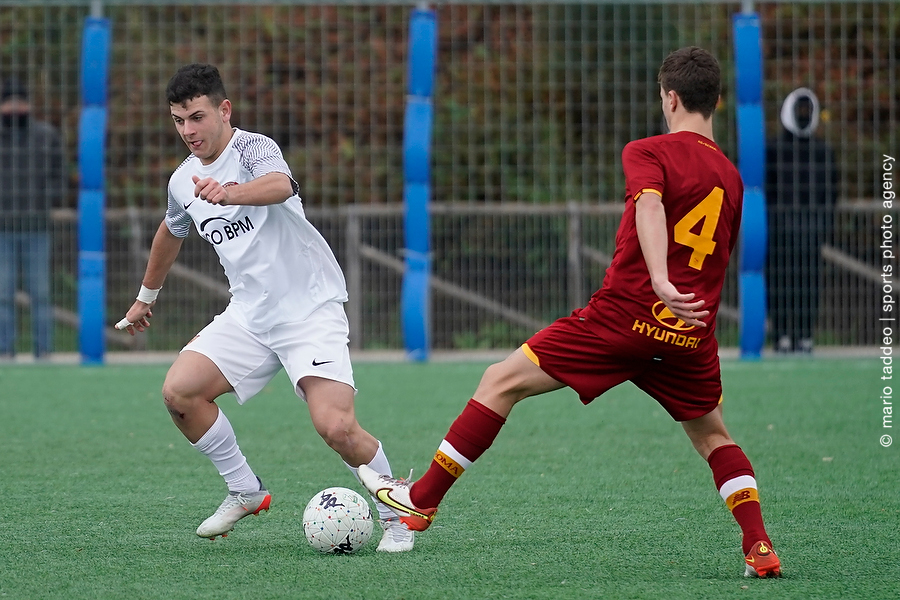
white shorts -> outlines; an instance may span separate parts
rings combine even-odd
[[[231,316],[228,307],[181,350],[197,352],[209,358],[219,369],[233,388],[240,405],[258,393],[284,368],[298,396],[305,400],[305,396],[298,384],[302,377],[313,376],[345,383],[355,389],[349,353],[349,325],[342,303],[328,302],[317,309],[303,321],[278,325],[264,333],[256,334],[245,329]]]

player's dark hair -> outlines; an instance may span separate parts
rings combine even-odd
[[[214,106],[218,106],[227,97],[224,85],[218,70],[214,65],[196,63],[182,66],[170,80],[166,89],[166,96],[169,104],[181,104],[204,95],[208,97]]]
[[[717,60],[707,51],[699,47],[691,46],[672,51],[664,60],[659,71],[658,82],[665,92],[673,91],[678,95],[687,111],[700,113],[707,119],[712,115],[717,105],[721,89],[720,69]]]

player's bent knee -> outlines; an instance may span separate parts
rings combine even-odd
[[[528,396],[534,392],[530,374],[517,367],[515,363],[504,361],[490,366],[486,370],[479,385],[479,391],[493,396],[505,398],[510,404],[514,404]]]
[[[335,449],[340,448],[352,443],[353,440],[362,429],[351,412],[341,411],[331,411],[326,414],[317,414],[313,419],[313,424],[317,432],[327,445]]]
[[[689,436],[693,446],[705,461],[711,455],[713,451],[722,446],[735,444],[734,440],[730,438],[727,434],[715,433],[699,436]]]
[[[185,401],[185,397],[181,395],[176,391],[170,387],[164,385],[162,392],[164,405],[170,414],[183,416],[189,409],[189,403]]]
[[[482,388],[490,389],[496,393],[504,393],[512,390],[517,387],[518,375],[515,371],[509,368],[508,364],[503,362],[493,364],[486,369],[482,377],[479,387]]]
[[[353,442],[353,428],[349,427],[345,424],[338,425],[321,428],[317,428],[318,433],[329,447],[339,452],[348,448]]]
[[[179,402],[190,395],[189,391],[184,385],[180,383],[179,378],[174,378],[168,375],[163,384],[162,389],[163,397],[167,403],[170,401],[175,402]]]
[[[198,394],[190,388],[180,385],[176,382],[166,380],[163,386],[162,392],[164,404],[169,412],[173,414],[177,413],[184,414],[190,412],[194,406],[212,402],[216,397],[207,397],[202,394]]]

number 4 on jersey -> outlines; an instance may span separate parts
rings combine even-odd
[[[689,262],[689,266],[700,271],[706,257],[714,252],[717,243],[712,239],[719,219],[724,196],[723,188],[716,187],[674,226],[674,241],[682,245],[687,246],[693,249]],[[703,223],[699,234],[695,234],[692,230],[701,220]]]

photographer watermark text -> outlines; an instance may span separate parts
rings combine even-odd
[[[881,431],[880,444],[885,447],[891,446],[893,440],[887,431],[892,429],[892,417],[893,401],[892,394],[893,328],[896,321],[893,274],[894,247],[893,238],[893,217],[891,212],[896,194],[894,188],[894,174],[895,158],[883,154],[882,163],[882,200],[884,212],[881,221],[880,249],[882,261],[882,316],[880,320],[882,325],[881,356],[882,365],[880,402],[881,412]]]

